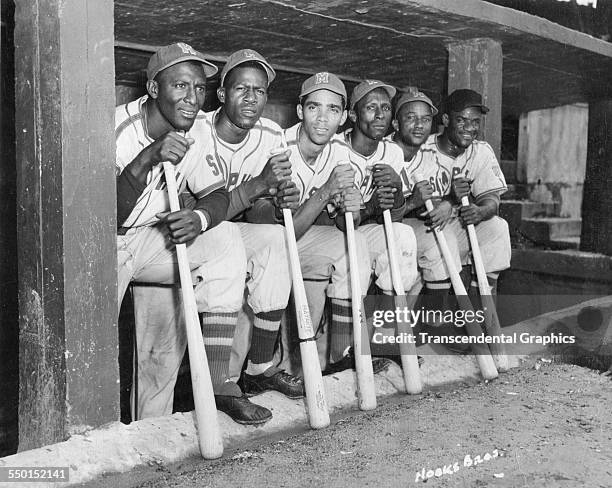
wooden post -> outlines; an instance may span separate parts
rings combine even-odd
[[[448,45],[449,58],[448,63],[448,93],[461,88],[469,88],[481,94],[485,105],[490,108],[490,112],[486,115],[481,131],[480,137],[491,145],[499,161],[500,158],[502,119],[502,70],[503,60],[501,44],[496,40],[484,38],[478,38],[459,43],[452,43]]]
[[[0,149],[1,158],[0,167],[0,240],[0,358],[0,417],[0,457],[14,453],[17,447],[17,408],[19,372],[18,367],[18,319],[17,270],[16,175],[15,152],[15,94],[13,44],[14,8],[12,4],[3,0],[0,9],[1,28],[0,51],[0,112],[1,116]]]
[[[34,0],[16,3],[15,22],[16,98],[19,102],[16,118],[19,294],[20,340],[19,451],[66,439],[69,434],[119,418],[116,265],[116,210],[114,164],[114,95],[113,0]]]
[[[582,208],[582,229],[580,250],[601,253],[608,255],[612,255],[612,194],[612,100],[607,100],[589,104],[588,136],[587,159]]]

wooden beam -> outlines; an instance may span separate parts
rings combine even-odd
[[[114,159],[114,93],[113,0],[35,0],[30,2],[17,2],[15,18],[16,99],[21,101],[16,117],[20,342],[19,450],[29,449],[64,439],[70,434],[117,419],[119,395],[117,353],[116,229]]]
[[[0,399],[0,457],[14,453],[17,447],[17,409],[19,373],[18,368],[18,319],[17,270],[16,175],[15,152],[15,127],[14,118],[15,110],[14,49],[13,45],[14,7],[9,2],[2,0],[0,11],[1,28],[0,51],[0,112],[1,116],[0,151],[2,158],[0,165],[0,238],[0,355]]]
[[[588,137],[586,174],[584,188],[582,210],[582,229],[580,250],[612,255],[612,195],[611,191],[612,185],[612,100],[589,104]]]
[[[481,127],[481,138],[487,141],[492,147],[498,159],[500,159],[502,116],[502,67],[503,61],[501,44],[496,40],[483,38],[484,39],[473,39],[459,43],[452,43],[448,45],[449,58],[448,63],[448,93],[461,88],[469,88],[476,91],[482,95],[484,103],[491,110],[487,114]]]
[[[481,0],[463,0],[459,2],[455,0],[395,0],[409,8],[421,9],[425,8],[439,11],[445,14],[453,14],[480,21],[500,25],[506,30],[512,29],[524,33],[537,36],[571,46],[607,56],[612,58],[612,44],[584,33],[569,28],[543,18],[507,7],[500,6]]]

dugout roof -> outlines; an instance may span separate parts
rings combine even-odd
[[[323,70],[335,72],[348,81],[378,77],[397,86],[417,85],[438,102],[447,89],[447,44],[485,36],[502,42],[503,57],[503,112],[515,114],[534,109],[612,97],[612,44],[531,15],[478,0],[244,0],[211,0],[207,1],[179,0],[115,0],[116,80],[123,84],[143,84],[143,71],[152,48],[178,41],[186,41],[220,63],[234,50],[248,47],[259,51],[282,70],[273,86],[276,100],[294,102],[297,90],[305,75]]]

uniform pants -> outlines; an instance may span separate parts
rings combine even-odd
[[[179,287],[134,286],[136,338],[135,382],[138,386],[136,400],[132,398],[133,418],[144,418],[170,414],[172,410],[174,387],[186,345],[186,336],[182,318],[183,314]],[[224,222],[200,235],[186,246],[194,283],[198,311],[224,314],[237,312],[241,308],[246,268],[246,258],[238,227],[231,223]],[[133,229],[123,236],[117,236],[118,256],[118,282],[119,304],[130,281],[172,285],[179,282],[175,250],[162,228],[156,226]]]

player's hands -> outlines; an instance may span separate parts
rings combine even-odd
[[[291,179],[291,165],[289,158],[291,151],[288,149],[278,149],[271,155],[259,176],[263,181],[270,195],[274,195],[277,193],[279,185],[284,181]]]
[[[457,203],[461,203],[462,197],[469,195],[470,191],[470,184],[468,179],[462,176],[460,176],[453,179],[451,187],[452,189],[452,193],[456,199]]]
[[[199,215],[191,209],[182,209],[175,212],[164,212],[156,215],[160,221],[161,225],[165,225],[168,231],[170,240],[175,244],[186,243],[191,241],[201,232],[202,226],[202,222]]]
[[[299,207],[300,191],[292,180],[288,180],[281,183],[278,189],[278,191],[273,200],[276,208],[279,209],[289,208],[293,212]],[[279,212],[277,212],[277,217],[279,217]]]
[[[425,201],[432,199],[434,190],[433,187],[429,181],[424,180],[415,184],[413,188],[411,198],[415,208],[419,208],[425,205]]]
[[[355,179],[355,171],[349,163],[344,164],[340,164],[333,169],[327,180],[321,189],[324,191],[325,198],[328,202],[332,202],[337,205],[341,199],[335,197],[344,191],[353,187],[353,182]]]
[[[348,212],[351,212],[358,215],[360,211],[362,198],[359,189],[351,187],[342,192],[341,197],[338,201],[338,208],[339,214],[344,214]]]
[[[425,224],[426,225],[431,228],[439,227],[441,229],[451,220],[452,216],[452,207],[451,203],[445,200],[441,200],[431,212],[425,212],[420,215],[426,217]]]
[[[484,218],[483,210],[479,206],[475,204],[471,204],[469,205],[460,207],[459,212],[459,216],[462,224],[466,226],[471,224],[476,225],[480,223]]]
[[[380,187],[391,187],[401,191],[402,187],[402,182],[400,177],[390,165],[383,163],[378,163],[372,166],[372,175],[375,186]]]
[[[395,207],[395,200],[398,189],[390,187],[378,187],[374,192],[373,197],[375,200],[375,207],[377,207],[384,211],[384,210],[391,209]]]
[[[173,165],[177,165],[183,158],[191,145],[195,142],[194,139],[186,137],[177,132],[171,131],[161,136],[157,139],[145,149],[148,161],[151,166],[167,161],[171,162]]]

